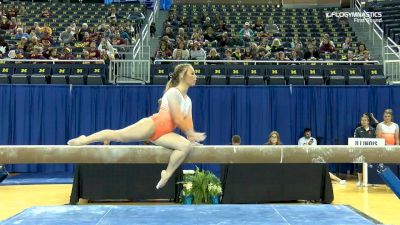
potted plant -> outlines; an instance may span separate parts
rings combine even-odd
[[[192,183],[190,182],[183,182],[182,197],[182,203],[185,204],[192,204],[193,200],[192,187]]]
[[[219,204],[220,202],[220,197],[222,192],[222,188],[220,182],[218,183],[209,183],[208,187],[208,191],[210,198],[210,202],[213,204]]]
[[[209,185],[212,184],[212,189],[211,187],[212,192],[219,196],[222,192],[222,190],[220,182],[218,178],[212,173],[208,171],[203,171],[196,167],[196,169],[193,175],[188,175],[184,177],[184,181],[181,183],[186,184],[191,183],[191,193],[193,196],[193,203],[195,204],[199,204],[210,203],[210,196],[211,196],[210,192]],[[182,191],[182,195],[185,196],[183,193]],[[220,188],[218,188],[214,187],[216,186]],[[184,189],[185,191],[185,186]]]

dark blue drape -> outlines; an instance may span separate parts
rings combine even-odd
[[[196,129],[207,133],[205,144],[217,145],[230,143],[230,139],[233,134],[239,134],[242,138],[242,143],[254,145],[266,143],[269,131],[276,130],[281,134],[282,143],[290,145],[296,144],[305,127],[311,127],[314,137],[318,137],[321,144],[346,144],[348,137],[352,135],[362,113],[373,112],[380,121],[384,108],[392,108],[396,115],[400,110],[400,86],[365,86],[349,87],[315,86],[294,87],[286,86],[200,86],[191,89],[189,93],[193,102],[193,115]],[[117,129],[127,126],[157,111],[157,101],[162,95],[164,87],[155,86],[65,86],[4,85],[0,87],[0,145],[64,145],[68,139],[82,134],[86,135],[106,128]],[[72,171],[72,166],[68,164],[48,165],[8,165],[10,172],[49,172]],[[216,165],[201,165],[202,168],[216,170]]]

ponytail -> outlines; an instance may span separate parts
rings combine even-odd
[[[168,91],[170,88],[175,87],[179,85],[181,75],[183,78],[184,73],[188,70],[186,69],[192,65],[190,64],[180,64],[175,67],[174,72],[169,75],[170,77],[169,81],[167,83],[165,88],[164,93]]]

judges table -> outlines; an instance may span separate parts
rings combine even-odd
[[[176,172],[164,188],[156,191],[155,187],[160,178],[160,171],[166,168],[166,164],[78,164],[76,165],[72,192],[70,198],[70,204],[76,204],[80,198],[87,199],[90,201],[113,200],[121,200],[140,201],[165,199],[171,201],[178,201],[178,192],[176,182],[182,179],[181,169]]]
[[[224,191],[222,199],[222,203],[226,204],[247,203],[256,203],[275,202],[304,200],[316,201],[324,203],[330,203],[334,200],[332,186],[327,164],[225,164],[221,166],[221,179]]]

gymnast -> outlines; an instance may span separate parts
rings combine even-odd
[[[155,144],[173,150],[167,168],[161,172],[161,178],[156,186],[157,189],[163,188],[174,172],[184,161],[192,149],[192,144],[203,141],[206,137],[205,133],[196,132],[193,127],[192,114],[192,103],[190,98],[187,94],[189,87],[194,86],[196,82],[196,76],[193,67],[189,64],[181,64],[176,66],[172,75],[166,86],[161,102],[161,106],[159,112],[150,117],[144,118],[133,124],[125,128],[118,130],[103,130],[88,136],[82,135],[72,140],[68,141],[68,145],[76,146],[89,144],[97,142],[107,142],[111,141],[120,142],[127,142],[149,140]],[[185,133],[186,138],[173,132],[177,127]]]

